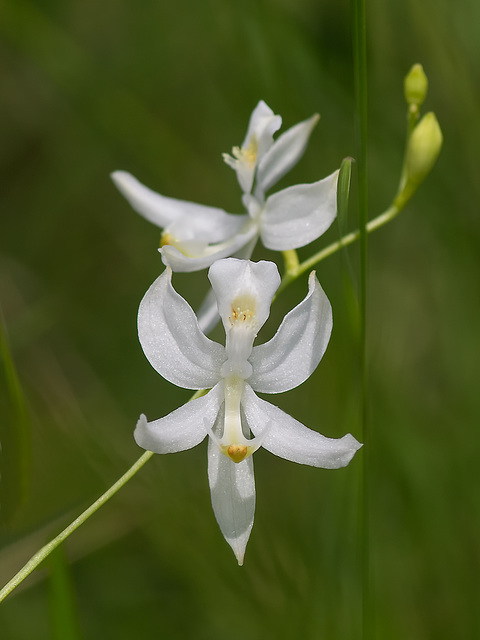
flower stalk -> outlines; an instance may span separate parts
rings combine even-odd
[[[141,455],[139,459],[132,465],[128,471],[91,505],[61,532],[54,538],[33,555],[30,559],[22,568],[0,591],[0,602],[4,600],[20,583],[42,563],[44,559],[48,556],[78,528],[92,515],[102,506],[140,470],[149,459],[153,456],[152,452],[147,451]]]

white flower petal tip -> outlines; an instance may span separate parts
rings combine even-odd
[[[269,189],[285,175],[299,161],[305,150],[310,136],[320,117],[317,113],[314,116],[292,127],[278,137],[277,139],[260,161],[257,172],[257,182],[262,192],[266,192]]]
[[[243,564],[246,546],[253,526],[255,506],[255,488],[253,468],[253,458],[250,457],[237,464],[221,453],[214,441],[210,440],[208,450],[208,475],[213,508],[217,522],[225,539],[232,549],[239,565]]]
[[[147,440],[146,433],[148,429],[148,422],[147,418],[145,414],[141,414],[136,424],[134,434],[134,438],[138,445],[147,450],[151,450],[140,444]]]
[[[355,454],[359,449],[363,447],[363,444],[356,440],[354,436],[350,434],[347,434],[340,439],[339,440],[339,445],[341,442],[345,450],[341,451],[339,449],[338,460],[338,467],[333,467],[335,468],[344,467],[348,465],[353,458]]]
[[[238,538],[234,538],[230,539],[224,538],[231,548],[240,567],[244,565],[244,561],[246,549],[247,544],[251,533],[252,526],[247,532]]]
[[[178,214],[175,210],[168,206],[169,199],[155,192],[141,183],[131,174],[125,171],[116,171],[111,174],[111,178],[117,188],[127,200],[135,211],[157,226],[164,227],[172,223],[175,218]]]

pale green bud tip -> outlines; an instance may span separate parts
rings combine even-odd
[[[414,105],[419,108],[423,103],[426,97],[428,86],[428,80],[421,64],[414,64],[404,80],[404,88],[406,101],[410,105]]]
[[[443,136],[437,119],[433,111],[424,115],[413,131],[410,138],[407,151],[406,166],[406,176],[407,180],[417,184],[421,183],[430,171],[435,163],[440,152],[443,140]]]

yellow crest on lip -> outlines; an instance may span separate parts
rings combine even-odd
[[[248,449],[246,445],[231,444],[227,449],[226,452],[229,458],[236,463],[243,461],[247,457]]]

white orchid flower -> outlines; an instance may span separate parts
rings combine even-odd
[[[148,220],[164,230],[160,249],[164,263],[176,271],[190,272],[206,268],[219,259],[234,255],[249,259],[259,236],[267,248],[280,251],[299,248],[315,240],[327,230],[336,216],[336,188],[338,171],[315,183],[291,186],[265,198],[265,192],[295,165],[303,154],[312,131],[318,119],[316,115],[292,127],[274,141],[273,135],[281,125],[281,117],[276,114],[261,100],[251,115],[247,134],[242,147],[235,147],[231,156],[224,154],[225,161],[234,169],[243,192],[242,200],[247,214],[230,214],[221,209],[170,198],[156,193],[142,184],[129,173],[122,171],[112,173],[113,181],[135,210]]]
[[[140,304],[138,319],[139,338],[146,357],[159,374],[177,386],[190,389],[211,389],[205,395],[191,401],[164,417],[149,423],[142,414],[135,430],[135,440],[143,448],[158,453],[171,453],[192,448],[209,436],[208,457],[208,475],[214,512],[222,532],[241,566],[254,519],[255,493],[252,453],[261,446],[278,456],[297,463],[326,468],[338,468],[347,465],[361,445],[349,434],[339,439],[331,439],[309,429],[273,405],[257,397],[255,392],[278,393],[292,389],[304,382],[316,368],[326,348],[332,328],[331,306],[313,272],[309,278],[309,293],[302,302],[287,314],[275,336],[265,344],[253,346],[257,333],[268,317],[273,296],[281,281],[277,268],[272,262],[253,262],[229,258],[213,263],[209,275],[226,334],[225,347],[207,338],[200,330],[195,314],[188,304],[172,287],[170,267],[153,283]]]

